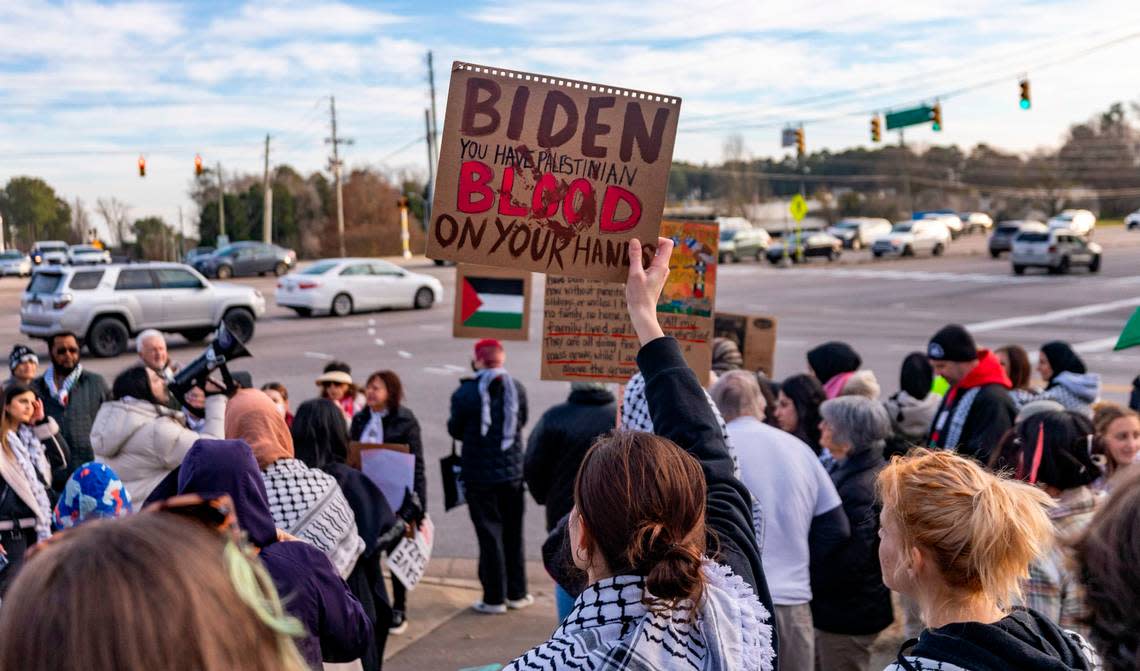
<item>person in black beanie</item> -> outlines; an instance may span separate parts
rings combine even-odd
[[[840,386],[846,379],[838,380],[838,385],[833,384],[833,380],[838,376],[855,372],[862,364],[861,358],[853,348],[846,343],[838,341],[829,341],[809,350],[806,356],[809,368],[828,393],[828,398],[832,398],[839,394],[839,389],[831,390],[829,386]]]
[[[18,344],[12,347],[9,357],[9,366],[11,377],[5,382],[5,386],[14,382],[29,384],[38,376],[38,369],[39,359],[33,350],[22,344]]]
[[[952,324],[944,327],[935,334],[928,343],[927,354],[935,373],[945,378],[951,386],[934,417],[927,441],[930,447],[955,450],[985,464],[1007,430],[1013,426],[1016,415],[1016,407],[1009,394],[1012,384],[992,351],[978,349],[973,338],[963,326]]]

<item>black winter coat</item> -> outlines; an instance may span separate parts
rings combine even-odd
[[[948,405],[945,397],[934,419],[935,425],[943,411],[948,411],[945,428],[940,432],[940,440],[931,440],[931,448],[954,449],[960,454],[974,458],[985,465],[1008,429],[1012,427],[1017,414],[1016,406],[1005,388],[997,384],[988,384],[983,386],[973,401],[962,430],[959,446],[945,445],[954,413],[964,394],[964,390]]]
[[[417,418],[411,410],[401,405],[395,414],[390,413],[382,419],[385,443],[406,444],[415,458],[414,488],[426,513],[427,508],[427,498],[424,451],[421,436],[421,428]],[[366,407],[352,418],[350,429],[350,438],[354,441],[359,441],[371,418],[372,410]],[[393,510],[400,508],[400,502],[391,502]]]
[[[525,478],[529,489],[536,502],[545,506],[547,531],[552,530],[563,516],[569,513],[573,505],[573,486],[582,460],[596,438],[614,429],[616,424],[616,400],[608,389],[572,391],[567,402],[552,407],[543,414],[529,436],[524,465]]]
[[[518,397],[518,415],[516,435],[514,445],[505,451],[501,448],[503,429],[503,388],[501,380],[492,381],[488,391],[491,401],[491,424],[486,436],[481,436],[481,403],[477,379],[469,378],[461,381],[460,386],[452,396],[448,430],[451,437],[462,442],[461,466],[464,483],[470,485],[487,485],[521,481],[523,477],[523,428],[528,418],[527,399],[523,385],[515,378]]]
[[[853,455],[830,473],[851,528],[851,537],[826,558],[812,561],[812,596],[811,607],[815,628],[829,633],[845,635],[865,635],[878,633],[894,622],[890,591],[883,583],[878,555],[879,510],[875,500],[875,479],[884,464],[881,447],[868,449]]]

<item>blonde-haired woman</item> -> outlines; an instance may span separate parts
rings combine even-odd
[[[1081,636],[1064,630],[1035,611],[1011,606],[1018,594],[1020,581],[1028,575],[1028,565],[1052,544],[1053,526],[1045,511],[1052,501],[1046,493],[1026,484],[990,474],[977,463],[950,452],[920,450],[905,458],[896,458],[877,477],[882,504],[879,553],[884,581],[889,587],[917,601],[927,627],[917,640],[905,642],[896,662],[887,667],[888,671],[935,669],[942,671],[1053,670],[1095,670],[1101,668],[1096,654]]]

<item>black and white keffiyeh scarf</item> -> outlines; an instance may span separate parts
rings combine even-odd
[[[517,433],[518,417],[519,406],[517,389],[513,380],[507,371],[502,368],[481,369],[476,377],[481,403],[481,436],[486,436],[492,424],[491,409],[491,402],[489,390],[491,383],[497,379],[501,381],[503,390],[503,416],[501,450],[505,451],[511,449],[514,445]]]
[[[707,586],[694,618],[690,601],[673,610],[654,612],[641,601],[646,594],[643,576],[622,575],[602,580],[590,586],[577,598],[574,607],[549,640],[512,661],[503,671],[555,671],[568,670],[645,671],[662,669],[701,671],[770,671],[774,665],[771,617],[747,583],[725,566],[706,560],[703,567]]]
[[[625,387],[621,410],[621,428],[625,430],[641,431],[651,433],[655,432],[645,392],[645,381],[643,375],[639,372],[633,375]],[[705,390],[705,396],[719,425],[725,443],[733,462],[735,476],[739,479],[740,471],[735,449],[732,443],[725,420],[709,394]],[[754,529],[759,549],[763,551],[764,539],[764,521],[763,512],[759,500],[753,497],[751,503],[751,507]]]
[[[302,461],[295,459],[280,459],[263,470],[263,478],[273,519],[278,528],[314,546],[327,555],[342,577],[348,577],[366,546],[357,531],[355,516],[336,479],[321,470],[309,468]]]
[[[83,370],[82,364],[78,364],[64,379],[61,385],[57,386],[55,382],[54,365],[49,365],[45,372],[44,377],[45,382],[50,395],[64,407],[67,407],[70,391],[82,374]]]

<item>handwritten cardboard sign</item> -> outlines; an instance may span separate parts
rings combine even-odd
[[[412,537],[404,537],[387,557],[385,562],[390,571],[409,591],[414,590],[423,576],[431,557],[434,541],[434,524],[426,514],[423,521],[414,531]]]
[[[626,277],[628,240],[635,237],[647,245],[646,254],[652,255],[661,219],[681,102],[680,98],[573,80],[456,62],[452,67],[427,248],[428,257],[623,283]]]
[[[545,292],[541,380],[624,382],[637,371],[636,356],[640,346],[629,319],[623,285],[576,278],[547,276]],[[665,333],[677,339],[688,363],[703,384],[710,371],[715,299],[718,225],[711,222],[666,222],[662,226],[662,235],[673,238],[676,244],[670,263],[670,275],[658,306],[658,317]]]
[[[455,285],[455,302],[453,314],[453,338],[495,338],[501,340],[527,340],[529,336],[530,302],[532,279],[532,273],[528,270],[461,264],[457,265]]]
[[[734,341],[742,353],[745,369],[751,371],[762,371],[769,377],[774,377],[774,361],[776,341],[777,321],[775,317],[764,315],[744,315],[718,312],[715,316],[714,337],[723,337]]]

